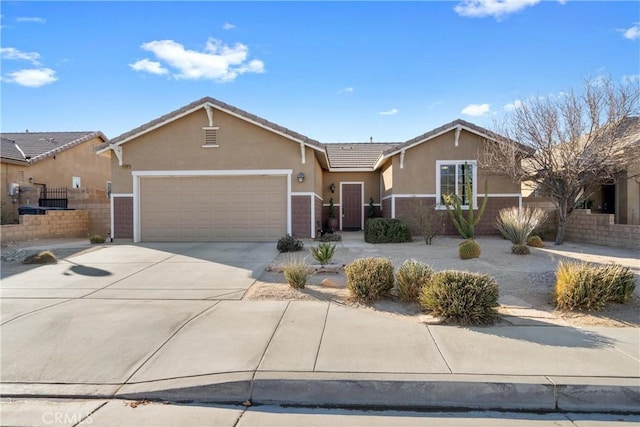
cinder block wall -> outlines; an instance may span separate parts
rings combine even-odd
[[[89,211],[79,210],[62,210],[58,211],[47,211],[45,215],[24,215],[20,216],[20,223],[15,225],[1,225],[1,238],[3,244],[14,242],[38,239],[63,238],[87,238],[89,234],[90,215]]]
[[[99,189],[83,189],[68,189],[69,207],[79,210],[84,210],[88,211],[90,215],[89,222],[89,228],[88,232],[92,235],[98,234],[106,238],[109,231],[110,233],[110,202],[105,190]]]
[[[635,249],[640,249],[640,225],[633,225],[615,224],[614,214],[592,214],[590,209],[578,209],[572,213],[567,222],[565,230],[565,239],[569,241],[581,242],[622,248]]]

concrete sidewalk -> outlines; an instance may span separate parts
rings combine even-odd
[[[239,244],[193,244],[111,246],[3,279],[0,290],[2,294],[1,393],[3,397],[152,399],[185,402],[277,404],[358,407],[503,409],[507,410],[640,412],[640,333],[638,328],[578,328],[528,319],[521,327],[510,324],[467,328],[424,324],[328,302],[238,300],[276,254],[273,245]]]

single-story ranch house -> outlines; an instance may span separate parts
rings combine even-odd
[[[334,143],[324,144],[213,98],[206,97],[163,116],[108,141],[99,148],[98,154],[112,150],[112,235],[117,238],[131,238],[135,241],[181,241],[276,240],[288,233],[301,237],[315,237],[328,218],[329,204],[333,202],[340,230],[363,229],[371,199],[378,216],[404,218],[412,200],[422,200],[434,210],[443,210],[442,195],[456,193],[466,200],[463,179],[465,173],[472,178],[475,209],[481,203],[485,179],[488,184],[488,203],[483,220],[476,229],[478,233],[495,233],[493,226],[498,209],[521,205],[520,185],[478,167],[478,157],[482,152],[482,145],[492,140],[491,132],[466,121],[456,120],[403,143]],[[455,233],[449,219],[445,218],[445,232]]]

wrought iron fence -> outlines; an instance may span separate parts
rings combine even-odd
[[[67,188],[48,188],[46,187],[42,189],[38,203],[39,207],[68,208]]]

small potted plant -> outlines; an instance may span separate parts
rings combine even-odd
[[[339,230],[339,222],[337,218],[336,217],[334,203],[333,198],[330,198],[329,203],[329,213],[328,228],[330,228],[334,232]]]

